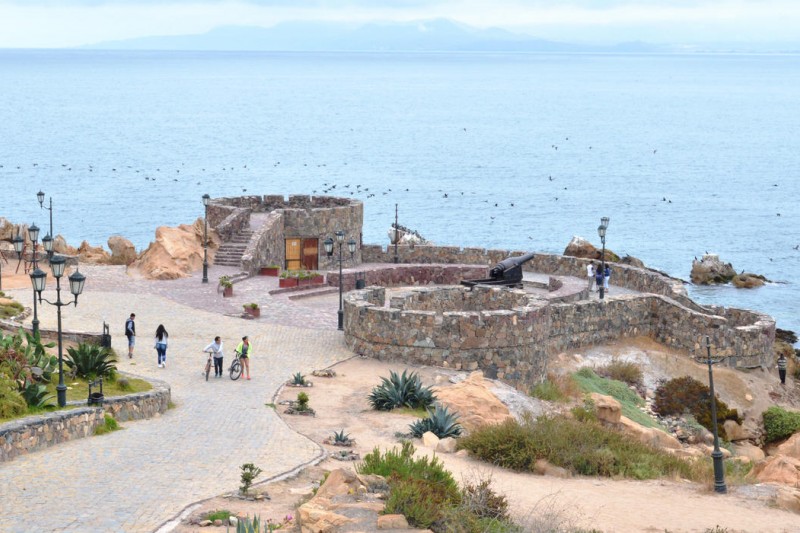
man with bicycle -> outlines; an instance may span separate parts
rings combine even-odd
[[[220,337],[216,336],[213,342],[206,347],[205,347],[203,351],[212,355],[214,363],[215,377],[222,377],[223,361],[223,344]]]

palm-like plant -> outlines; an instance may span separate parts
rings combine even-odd
[[[293,375],[292,380],[292,384],[298,386],[304,386],[307,384],[305,378],[306,377],[300,373],[302,372],[298,372]]]
[[[21,392],[22,396],[29,407],[35,407],[39,408],[52,407],[53,403],[51,402],[53,395],[48,393],[45,385],[34,383],[29,383]]]
[[[430,387],[423,387],[419,376],[413,372],[408,376],[405,369],[401,376],[391,370],[389,378],[382,378],[382,383],[374,388],[368,397],[369,402],[374,409],[388,411],[400,407],[416,408],[421,407],[426,408],[435,402],[435,397]]]
[[[349,434],[345,434],[344,429],[343,429],[339,432],[334,432],[334,440],[333,438],[334,443],[341,444],[346,444],[350,442]]]
[[[418,438],[428,431],[433,432],[438,438],[455,437],[459,437],[463,430],[462,426],[457,422],[459,417],[456,413],[449,412],[448,408],[437,404],[433,410],[428,409],[429,414],[427,418],[417,420],[409,426],[412,434]]]
[[[108,377],[112,376],[116,369],[115,363],[117,362],[112,351],[110,349],[94,344],[82,343],[75,347],[71,347],[67,349],[67,355],[65,362],[70,368],[75,369],[77,375],[89,379],[94,379],[99,376]]]

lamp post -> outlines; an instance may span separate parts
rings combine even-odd
[[[48,259],[52,257],[52,240],[54,239],[53,226],[53,214],[52,195],[49,199],[49,207],[45,208],[44,203],[45,193],[40,190],[37,194],[37,198],[41,209],[48,209],[49,213],[49,232],[43,239],[43,244],[48,255]]]
[[[395,204],[395,214],[394,237],[394,263],[396,264],[399,262],[398,251],[399,232],[398,223],[398,204]]]
[[[716,402],[713,379],[712,362],[709,336],[706,336],[707,356],[707,360],[709,376],[710,397],[714,443],[714,450],[711,455],[713,460],[714,478],[714,488],[715,492],[725,494],[727,490],[724,478],[723,455],[719,447],[719,442],[717,421]]]
[[[204,207],[204,251],[203,272],[202,283],[208,283],[208,270],[207,251],[208,247],[207,228],[207,224],[208,208],[210,197],[207,193],[202,196],[202,200]]]
[[[344,232],[338,229],[335,233],[336,238],[339,248],[339,298],[338,321],[338,330],[343,330],[343,287],[342,264],[343,259],[342,254],[342,250],[344,243]],[[329,236],[323,243],[327,256],[329,257],[333,256],[334,242]],[[352,257],[356,248],[356,243],[352,238],[347,242],[348,250]]]
[[[33,223],[28,229],[29,238],[32,244],[32,262],[31,260],[34,272],[37,268],[37,260],[36,251],[39,232],[39,228]],[[39,325],[36,293],[34,288],[32,330],[35,337],[39,330]],[[19,261],[23,261],[24,238],[23,238],[18,235],[13,240],[15,251],[17,252]]]
[[[611,219],[608,217],[601,217],[601,223],[597,230],[602,244],[601,266],[602,280],[599,289],[599,295],[600,301],[604,299],[604,284],[606,266],[605,261],[605,252],[606,232]]]
[[[56,388],[59,408],[66,406],[66,392],[67,388],[64,383],[62,330],[61,307],[72,304],[77,305],[78,297],[82,292],[86,277],[78,271],[69,276],[70,291],[74,297],[73,301],[62,303],[60,295],[60,280],[64,273],[66,260],[63,256],[55,255],[49,260],[53,275],[56,279],[56,301],[52,302],[42,298],[42,292],[45,288],[47,274],[38,268],[34,269],[30,276],[34,290],[38,295],[40,303],[43,301],[57,307],[58,349],[59,382]]]

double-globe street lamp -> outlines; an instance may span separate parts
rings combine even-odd
[[[707,356],[707,360],[709,376],[709,384],[711,409],[714,444],[714,450],[711,455],[713,460],[714,480],[714,488],[715,492],[723,494],[727,492],[724,476],[723,455],[719,446],[718,428],[717,423],[716,400],[713,378],[712,364],[717,361],[712,361],[709,336],[706,336]]]
[[[208,283],[208,262],[207,258],[208,242],[207,230],[208,206],[210,201],[210,197],[207,193],[202,196],[202,201],[205,209],[204,214],[204,251],[203,270],[202,283]]]
[[[600,226],[599,226],[597,231],[602,243],[601,268],[601,282],[599,288],[599,295],[600,301],[604,299],[605,274],[606,270],[605,253],[606,232],[610,221],[610,217],[602,217]]]
[[[336,241],[339,246],[339,255],[338,259],[339,263],[339,298],[338,321],[338,330],[343,330],[343,300],[342,257],[342,250],[344,243],[344,232],[340,230],[335,231]],[[328,257],[333,256],[334,242],[329,236],[324,242],[324,248]],[[352,257],[356,249],[356,244],[355,240],[351,239],[347,242],[348,250]]]
[[[66,406],[66,392],[67,388],[64,383],[62,329],[61,307],[72,304],[77,306],[78,296],[82,293],[86,277],[77,270],[69,276],[70,291],[75,298],[69,302],[62,302],[60,295],[60,280],[64,273],[67,258],[59,255],[55,255],[49,260],[53,275],[56,279],[56,301],[52,302],[42,298],[42,293],[45,289],[47,274],[37,267],[30,275],[34,291],[38,294],[39,302],[44,302],[56,306],[57,312],[58,350],[59,382],[56,388],[59,408]]]
[[[38,238],[40,229],[34,223],[28,229],[28,235],[32,245],[32,254],[31,261],[33,270],[38,269],[37,254]],[[12,241],[16,253],[17,253],[19,262],[23,262],[24,238],[18,234]],[[36,292],[34,290],[33,299],[33,310],[32,329],[34,336],[39,330],[39,325]],[[53,240],[45,238],[43,241],[43,245],[48,255],[51,255]]]
[[[40,190],[37,194],[37,198],[41,209],[47,209],[49,212],[49,233],[44,237],[42,241],[49,258],[52,257],[53,252],[52,249],[52,243],[54,238],[53,227],[53,214],[52,195],[49,199],[49,207],[45,208],[44,205],[45,193]]]

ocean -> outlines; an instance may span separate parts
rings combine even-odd
[[[80,50],[0,50],[0,182],[4,196],[0,215],[16,222],[35,222],[47,232],[48,212],[40,210],[35,194],[40,189],[53,199],[54,230],[72,243],[104,244],[111,234],[123,234],[143,249],[153,239],[156,226],[191,222],[203,214],[201,195],[284,194],[352,195],[365,201],[364,242],[385,244],[397,203],[400,222],[438,244],[561,252],[574,234],[600,245],[596,230],[602,215],[611,217],[606,246],[686,280],[694,257],[712,251],[737,269],[762,274],[774,282],[753,291],[726,287],[689,287],[693,297],[702,302],[757,309],[776,316],[779,327],[800,331],[800,260],[797,201],[800,193],[800,55],[656,55],[456,53],[307,53],[111,52]]]

